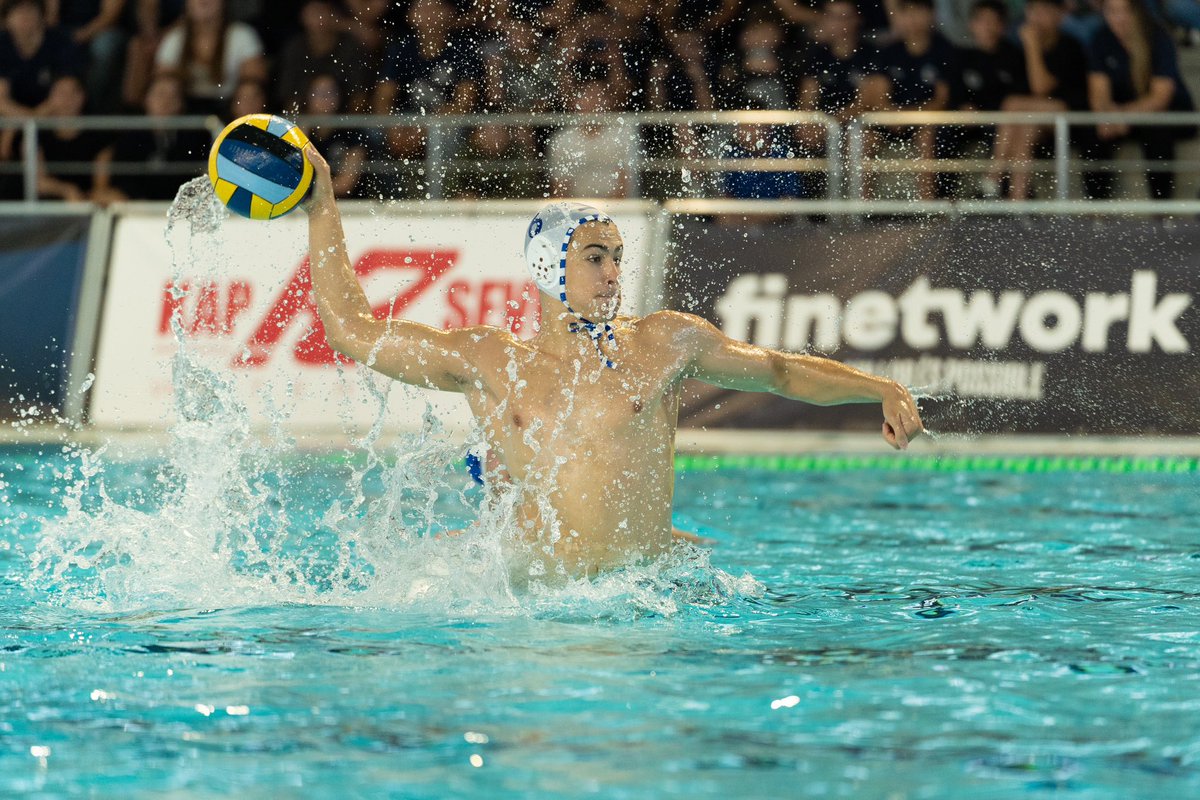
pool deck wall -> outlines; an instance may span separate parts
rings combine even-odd
[[[925,456],[948,455],[1151,457],[1200,458],[1200,437],[1166,436],[1118,437],[1114,436],[1002,434],[975,435],[945,434],[918,438],[907,451],[897,452],[888,447],[880,435],[870,433],[778,430],[711,430],[680,428],[676,438],[677,452],[695,454],[787,455],[804,454],[857,454],[900,459],[917,455]],[[64,446],[77,444],[95,449],[108,444],[113,455],[160,450],[172,442],[169,430],[122,431],[49,424],[9,423],[0,425],[0,445]],[[323,450],[353,448],[365,431],[322,430],[290,433],[298,450]],[[377,448],[386,449],[397,443],[399,436],[388,434],[379,438]]]

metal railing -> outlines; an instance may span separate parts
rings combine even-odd
[[[825,177],[824,199],[863,200],[867,177],[879,173],[983,172],[996,166],[990,159],[953,159],[885,158],[867,154],[867,132],[874,129],[927,127],[990,128],[1005,124],[1040,125],[1052,130],[1052,158],[1027,162],[1030,172],[1053,172],[1055,199],[1069,199],[1071,175],[1080,172],[1147,168],[1145,161],[1084,162],[1072,154],[1070,128],[1111,122],[1148,127],[1200,126],[1200,113],[1139,113],[877,112],[864,114],[844,126],[824,113],[785,111],[623,113],[596,115],[529,114],[300,116],[296,121],[305,129],[315,126],[365,131],[366,137],[382,143],[388,131],[403,129],[419,130],[419,156],[401,160],[376,155],[366,163],[365,172],[380,175],[409,169],[424,186],[420,198],[443,199],[449,176],[504,172],[543,175],[548,171],[545,157],[531,151],[523,158],[468,161],[459,157],[467,134],[471,129],[496,125],[540,131],[542,142],[552,130],[589,125],[604,126],[606,135],[624,137],[629,146],[630,197],[648,197],[647,178],[653,174],[704,175],[708,180],[695,181],[691,191],[664,198],[720,196],[715,178],[730,173],[816,173]],[[214,136],[223,126],[217,118],[196,116],[167,118],[89,116],[0,119],[0,131],[18,129],[24,134],[18,160],[0,163],[0,174],[21,174],[23,201],[37,203],[39,164],[37,141],[39,131],[60,128],[109,131],[142,130],[203,130]],[[798,146],[784,156],[729,157],[729,145],[738,127],[764,126],[773,131],[820,127],[823,153],[801,154]],[[689,132],[690,147],[661,155],[648,154],[643,146],[655,128]],[[160,165],[158,174],[177,174],[182,180],[200,173],[199,161]],[[90,175],[91,163],[57,163],[52,166],[58,175]],[[1200,172],[1200,159],[1154,163],[1161,168]],[[146,166],[128,162],[112,164],[113,175],[144,174]]]
[[[1184,127],[1200,125],[1200,113],[1159,112],[1155,113],[1109,112],[957,112],[874,112],[861,115],[848,126],[847,136],[848,186],[847,198],[856,200],[864,198],[864,177],[870,173],[895,168],[899,159],[867,158],[865,152],[866,132],[873,128],[920,127],[997,127],[1001,125],[1035,125],[1050,128],[1052,132],[1052,158],[1056,200],[1070,199],[1070,178],[1073,172],[1112,170],[1114,162],[1091,161],[1072,167],[1070,128],[1112,123],[1149,127]],[[907,159],[909,171],[955,172],[955,159],[938,159],[935,166],[923,160]],[[1200,172],[1200,162],[1160,162],[1161,166],[1169,168],[1187,167]],[[992,162],[972,165],[972,172],[994,168]],[[1038,171],[1039,161],[1030,161],[1031,171]],[[1139,161],[1133,167],[1145,170],[1147,163]]]

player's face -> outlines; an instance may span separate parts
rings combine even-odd
[[[571,308],[587,319],[598,322],[611,320],[616,316],[621,297],[619,284],[623,254],[623,242],[615,224],[596,221],[581,226],[572,236],[567,255],[566,272],[567,298]]]

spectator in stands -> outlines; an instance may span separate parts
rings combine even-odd
[[[339,28],[337,9],[331,0],[306,0],[300,7],[299,14],[303,30],[291,38],[283,48],[277,63],[275,92],[276,106],[286,110],[298,109],[305,102],[304,93],[314,76],[321,74],[338,75],[341,83],[348,92],[348,111],[365,112],[368,106],[366,81],[369,62],[364,58],[362,45],[348,32]]]
[[[102,113],[116,112],[120,105],[121,72],[124,66],[124,53],[127,36],[120,24],[127,0],[48,0],[47,17],[51,25],[56,26],[67,32],[75,43],[86,51],[88,64],[85,81],[93,109]]]
[[[667,30],[655,38],[655,49],[651,54],[645,85],[645,109],[651,111],[708,111],[714,109],[714,99],[705,65],[706,43],[699,31]],[[648,155],[654,158],[693,158],[708,151],[703,137],[693,125],[643,127],[642,138]],[[700,193],[705,176],[694,178],[688,168],[671,168],[649,172],[644,175],[643,192],[649,191],[654,196],[692,196]]]
[[[1028,0],[1025,11],[1025,22],[1018,31],[1023,46],[1028,93],[1008,97],[1000,108],[1014,112],[1059,112],[1087,110],[1087,86],[1086,63],[1082,45],[1062,28],[1065,14],[1063,0]],[[1037,145],[1049,135],[1051,129],[1046,125],[1006,124],[998,127],[994,155],[995,169],[984,181],[984,194],[990,196],[1004,196],[1002,181],[1005,169],[1009,170],[1007,197],[1020,200],[1029,198],[1029,164]],[[1075,131],[1086,139],[1086,131]]]
[[[342,27],[361,43],[364,52],[377,59],[383,48],[385,41],[382,22],[392,6],[402,12],[406,4],[398,2],[393,4],[388,0],[341,0],[347,12],[340,17]]]
[[[456,161],[460,168],[447,177],[445,187],[447,196],[460,198],[499,199],[529,197],[541,197],[544,187],[533,158],[534,152],[521,132],[504,125],[484,125],[472,130],[465,146],[458,154]]]
[[[1157,0],[1150,8],[1168,25],[1179,30],[1184,35],[1183,42],[1190,46],[1194,46],[1200,42],[1200,0]]]
[[[454,8],[445,0],[414,0],[406,16],[412,33],[396,38],[387,47],[381,72],[383,80],[375,89],[374,107],[377,113],[472,113],[479,102],[482,71],[478,45],[471,31],[454,29]]]
[[[739,36],[739,61],[725,64],[720,73],[718,83],[724,91],[720,102],[722,107],[733,109],[746,108],[752,104],[764,109],[788,109],[792,107],[796,83],[791,67],[784,55],[785,32],[782,26],[765,12],[751,17]]]
[[[562,128],[551,136],[547,146],[547,158],[551,181],[551,194],[556,197],[622,198],[629,195],[633,179],[631,172],[636,135],[634,129],[595,122],[584,123]],[[575,100],[573,111],[582,114],[599,114],[611,111],[608,82],[594,76],[584,81]]]
[[[963,50],[960,55],[961,70],[959,108],[963,110],[998,111],[1008,97],[1027,93],[1025,57],[1022,48],[1012,42],[1007,35],[1009,26],[1008,9],[1003,0],[976,0],[971,9],[968,22],[972,46]]]
[[[811,39],[815,40],[821,37],[820,31],[824,24],[822,8],[816,3],[811,3],[804,0],[774,0],[775,5],[789,23],[801,26],[807,30]],[[854,4],[859,17],[859,24],[861,32],[874,35],[888,29],[888,16],[884,0],[857,0]]]
[[[932,0],[897,0],[892,22],[898,40],[880,50],[880,61],[890,81],[890,88],[887,102],[890,109],[904,111],[940,111],[948,109],[951,101],[951,82],[959,69],[956,49],[936,30]],[[912,136],[920,157],[926,159],[939,157],[937,131],[934,126],[918,126],[915,130],[894,132],[895,135]],[[918,192],[921,199],[931,199],[935,192],[934,174],[926,171],[918,174]]]
[[[234,88],[227,111],[223,112],[222,119],[229,122],[249,114],[267,113],[269,109],[268,93],[264,83],[255,79],[241,79]]]
[[[550,37],[544,36],[533,25],[520,20],[509,20],[497,33],[497,38],[484,49],[484,104],[486,108],[511,112],[539,113],[551,110],[555,100],[554,93],[546,89],[554,85],[556,70],[550,47]]]
[[[1173,40],[1153,16],[1143,0],[1105,0],[1103,9],[1104,25],[1090,43],[1088,58],[1088,95],[1091,108],[1099,112],[1125,111],[1129,112],[1194,111],[1193,101],[1180,73]],[[1096,128],[1097,137],[1084,154],[1089,159],[1110,159],[1120,141],[1130,139],[1138,142],[1146,159],[1153,161],[1169,161],[1174,159],[1177,141],[1195,136],[1195,127],[1131,126],[1124,123],[1104,123]],[[1149,193],[1153,199],[1169,199],[1174,193],[1174,174],[1168,169],[1150,169],[1146,174]],[[1112,195],[1113,175],[1107,172],[1084,175],[1088,197],[1106,198]]]
[[[97,160],[111,143],[110,137],[99,131],[76,127],[54,127],[39,129],[38,142],[39,158],[38,195],[42,198],[59,198],[70,201],[85,201],[93,197],[94,181]],[[44,108],[47,115],[82,118],[86,105],[86,91],[81,78],[74,75],[63,75],[54,80]]]
[[[827,0],[821,8],[816,28],[820,33],[820,41],[813,43],[804,54],[797,110],[822,112],[846,125],[861,113],[878,110],[886,104],[889,90],[889,81],[881,72],[877,48],[863,40],[860,32],[861,20],[857,5],[853,0]],[[836,159],[841,153],[826,154],[826,129],[822,126],[801,126],[796,135],[802,154],[815,157],[825,154]],[[874,137],[867,137],[872,145]]]
[[[156,66],[160,69],[182,71],[187,82],[189,111],[196,113],[218,113],[229,99],[238,80],[246,77],[266,81],[266,64],[260,39],[254,29],[245,23],[229,21],[225,0],[187,0],[182,18],[164,37],[156,55]]]
[[[181,15],[184,0],[133,0],[133,14],[131,35],[127,43],[124,74],[121,90],[123,104],[128,108],[141,108],[150,81],[155,73],[155,59],[165,31]]]
[[[748,170],[725,173],[724,192],[727,197],[739,199],[775,199],[792,198],[809,195],[807,191],[802,191],[801,177],[796,171],[786,168],[786,163],[780,163],[784,170]],[[733,159],[789,159],[794,155],[789,136],[778,126],[742,123],[738,125],[733,138],[724,148],[723,157]]]
[[[7,117],[27,117],[47,112],[42,106],[49,96],[54,79],[60,75],[82,74],[83,62],[80,51],[65,32],[48,26],[44,0],[9,0],[4,6],[4,30],[0,37],[0,115]]]
[[[322,126],[309,130],[308,137],[325,157],[331,166],[335,195],[340,198],[354,197],[366,164],[368,152],[361,132],[353,129]],[[333,115],[345,113],[344,92],[337,78],[330,74],[319,74],[310,79],[304,113],[311,115]]]
[[[651,59],[646,82],[647,108],[656,111],[699,111],[712,110],[715,104],[708,76],[705,70],[705,57],[706,47],[703,37],[696,31],[667,30],[661,37]]]
[[[476,110],[480,101],[483,72],[476,41],[471,30],[455,30],[454,8],[445,0],[413,0],[405,17],[410,32],[391,41],[386,48],[381,69],[382,81],[375,87],[372,104],[376,113],[445,114],[470,113]],[[398,126],[387,130],[386,150],[393,160],[403,162],[423,158],[426,143],[424,131],[418,127]],[[380,189],[391,194],[407,195],[416,192],[401,179]],[[451,142],[446,152],[452,155],[455,143]],[[424,196],[421,189],[416,196]]]
[[[961,68],[958,81],[956,106],[962,111],[997,112],[1008,97],[1028,94],[1025,76],[1024,53],[1006,36],[1009,28],[1008,10],[1003,0],[975,0],[970,11],[967,24],[970,32],[971,46],[960,52]],[[991,126],[953,128],[948,146],[958,157],[970,144],[983,145],[991,152],[995,149],[996,127]],[[980,181],[983,196],[994,196],[997,190],[993,178],[982,176]]]
[[[554,46],[559,64],[559,72],[555,87],[558,93],[557,107],[569,111],[584,81],[603,80],[608,86],[608,110],[623,110],[627,108],[633,91],[633,82],[626,60],[619,23],[610,12],[597,11],[584,16],[561,31],[555,40]]]
[[[556,31],[565,26],[575,16],[576,0],[506,0],[508,19],[533,24],[541,29]]]
[[[207,131],[195,129],[180,129],[165,125],[149,129],[131,129],[121,133],[107,153],[99,161],[95,175],[95,200],[102,203],[131,199],[172,200],[180,185],[190,178],[203,173],[212,139]],[[152,79],[143,106],[146,117],[165,120],[183,113],[185,106],[185,82],[178,73],[161,72]],[[137,174],[128,174],[109,165],[120,167],[137,166]]]

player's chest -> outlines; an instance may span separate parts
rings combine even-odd
[[[630,364],[611,369],[599,365],[537,365],[521,370],[505,394],[498,397],[495,410],[499,417],[514,430],[548,433],[559,432],[575,436],[609,434],[662,421],[673,412],[675,389],[664,377]]]

